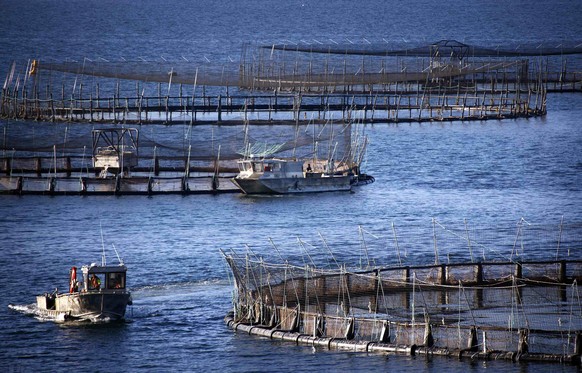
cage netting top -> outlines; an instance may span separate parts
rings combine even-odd
[[[317,157],[325,160],[333,154],[337,160],[345,157],[352,150],[352,126],[329,123],[325,124],[261,126],[259,129],[254,126],[214,126],[210,125],[200,126],[179,125],[173,126],[138,126],[139,134],[138,146],[140,158],[162,157],[169,158],[183,158],[188,156],[193,160],[213,160],[217,158],[224,160],[233,160],[252,155],[265,157],[274,156]],[[33,123],[25,128],[18,124],[5,123],[0,128],[3,134],[0,144],[0,150],[3,157],[51,156],[55,153],[60,156],[78,156],[89,155],[93,148],[91,132],[96,129],[115,128],[115,125],[59,124]]]
[[[498,57],[541,56],[561,55],[582,54],[582,43],[569,42],[552,45],[545,43],[509,45],[500,45],[488,47],[467,44],[452,40],[442,40],[437,42],[417,47],[398,46],[385,44],[276,44],[262,47],[267,49],[315,53],[381,56],[405,56],[416,57],[447,56]]]

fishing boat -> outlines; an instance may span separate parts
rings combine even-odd
[[[127,177],[130,175],[130,169],[138,165],[138,141],[139,133],[137,129],[133,128],[128,128],[118,129],[114,128],[112,129],[97,129],[92,131],[93,141],[93,167],[99,174],[101,178],[107,178],[109,174],[117,175],[122,174]]]
[[[119,265],[98,265],[94,263],[90,265],[86,265],[81,268],[82,280],[77,279],[77,267],[73,266],[70,271],[69,292],[60,294],[57,288],[54,292],[37,296],[37,306],[39,313],[54,318],[59,321],[79,320],[102,321],[113,321],[123,319],[125,315],[127,305],[132,303],[130,292],[126,288],[126,276],[127,268],[121,261]]]
[[[231,180],[243,193],[253,195],[289,194],[351,191],[353,186],[368,184],[374,181],[374,178],[360,173],[360,168],[366,151],[367,137],[350,126],[327,124],[320,127],[312,126],[313,133],[308,133],[307,128],[303,131],[295,128],[293,141],[280,142],[262,141],[249,135],[245,127],[245,148],[236,152],[243,156],[237,162],[239,173]],[[278,138],[282,138],[279,133]]]
[[[357,168],[349,168],[331,160],[323,167],[308,160],[285,159],[279,158],[252,158],[238,161],[239,174],[231,180],[244,194],[285,194],[340,191],[350,191],[354,182],[358,180],[358,175],[354,172]]]

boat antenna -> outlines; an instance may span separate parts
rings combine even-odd
[[[120,265],[124,265],[123,259],[120,256],[114,244],[112,244],[112,248],[113,248],[115,252],[117,257],[120,264]]]
[[[100,220],[100,230],[102,245],[102,266],[105,266],[106,264],[105,252],[104,241],[103,235],[102,224]]]

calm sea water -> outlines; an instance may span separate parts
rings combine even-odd
[[[240,249],[247,243],[260,254],[269,255],[267,237],[289,251],[295,250],[297,237],[315,243],[321,231],[341,259],[358,261],[358,225],[388,237],[390,224],[429,226],[433,217],[444,223],[462,224],[464,218],[476,227],[515,226],[521,217],[534,224],[582,221],[582,96],[574,94],[549,95],[548,115],[543,118],[467,123],[376,125],[365,128],[370,140],[365,170],[376,177],[376,182],[352,193],[266,198],[252,198],[234,195],[130,197],[85,197],[1,196],[0,206],[0,367],[5,371],[85,369],[91,371],[121,371],[143,369],[158,371],[315,371],[319,370],[476,371],[571,371],[569,367],[539,364],[517,365],[505,362],[459,362],[453,359],[371,355],[320,350],[233,333],[222,322],[230,308],[232,287],[218,249]],[[407,2],[374,0],[362,2],[344,0],[236,1],[138,1],[32,0],[27,2],[0,0],[0,77],[4,77],[12,59],[45,58],[126,58],[191,55],[219,62],[238,57],[242,42],[276,43],[285,40],[343,40],[434,41],[442,39],[456,39],[483,45],[504,42],[556,42],[576,40],[582,34],[581,1],[419,1]],[[34,296],[57,286],[66,287],[69,266],[100,260],[101,225],[110,260],[114,260],[111,244],[119,250],[129,268],[129,285],[135,298],[125,323],[113,325],[60,325],[29,315]],[[376,242],[370,245],[371,255],[382,259],[384,246]],[[433,255],[431,246],[412,254],[418,257]],[[20,122],[9,124],[26,129],[30,123]]]

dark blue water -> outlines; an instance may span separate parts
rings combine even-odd
[[[430,233],[432,219],[463,227],[463,218],[476,227],[514,227],[523,216],[532,225],[582,221],[582,96],[573,93],[548,96],[548,115],[543,118],[467,123],[376,125],[365,128],[370,140],[365,170],[376,177],[376,182],[353,193],[269,198],[246,198],[238,195],[129,197],[85,197],[1,196],[0,206],[0,369],[12,371],[83,369],[90,371],[121,371],[143,369],[158,371],[293,371],[340,370],[457,371],[570,371],[568,367],[535,364],[523,366],[505,362],[459,362],[454,359],[371,355],[320,350],[233,333],[221,321],[230,308],[232,288],[219,249],[245,250],[245,243],[262,256],[275,256],[267,240],[270,236],[289,257],[298,254],[297,238],[322,247],[318,235],[322,232],[339,258],[355,262],[361,259],[358,225],[375,234],[378,239],[367,238],[371,257],[380,262],[394,261],[385,244],[391,237],[391,225],[426,227]],[[581,1],[412,1],[255,1],[65,1],[33,0],[25,2],[0,0],[0,77],[4,77],[12,59],[129,58],[184,55],[221,62],[239,56],[242,42],[278,43],[287,40],[348,40],[429,41],[456,39],[482,45],[509,42],[557,42],[574,40],[582,36]],[[100,260],[102,225],[109,261],[114,259],[112,244],[119,250],[129,268],[128,282],[134,297],[134,306],[128,310],[128,322],[118,325],[59,325],[27,314],[35,295],[57,286],[66,287],[69,266]],[[412,251],[408,260],[434,255],[430,245]],[[10,122],[11,128],[26,127],[28,122]],[[544,250],[535,249],[529,256],[544,256]]]

